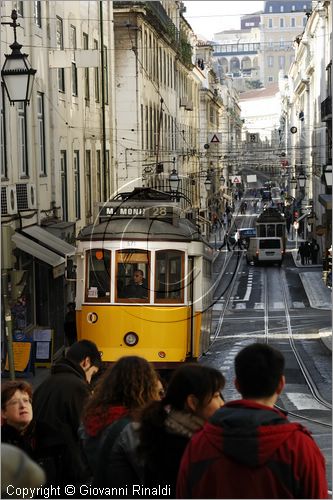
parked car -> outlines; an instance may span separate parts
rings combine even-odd
[[[238,230],[240,237],[241,244],[245,250],[246,248],[247,250],[250,239],[251,238],[256,236],[256,229],[254,228],[239,228]],[[235,233],[233,233],[229,238],[230,243],[233,244],[235,243]]]

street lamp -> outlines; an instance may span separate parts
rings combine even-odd
[[[327,165],[325,168],[324,172],[325,176],[325,180],[327,187],[331,187],[332,185],[332,165]]]
[[[169,180],[170,190],[173,192],[178,192],[178,190],[180,179],[177,170],[174,168],[170,174],[169,176]]]
[[[204,182],[205,187],[207,192],[210,192],[212,184],[212,181],[208,174]]]
[[[31,94],[36,70],[32,68],[28,60],[28,55],[21,53],[22,45],[17,42],[16,35],[16,28],[20,25],[16,22],[17,18],[17,11],[13,10],[11,14],[12,22],[2,22],[1,25],[10,25],[14,31],[14,42],[9,46],[12,50],[12,54],[5,54],[5,61],[1,71],[1,75],[4,86],[11,105],[12,105],[16,102],[22,102],[29,104]]]
[[[306,176],[302,171],[298,176],[298,180],[299,186],[300,188],[304,188],[306,183]]]

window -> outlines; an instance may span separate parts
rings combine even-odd
[[[268,82],[273,82],[274,80],[275,79],[271,76],[268,77]]]
[[[87,105],[90,99],[90,95],[89,78],[89,68],[87,67],[85,68],[84,69],[84,97]],[[88,34],[84,33],[83,34],[83,49],[88,51],[89,47],[89,41]]]
[[[296,27],[296,18],[291,18],[291,27]]]
[[[303,27],[305,27],[307,23],[307,17],[304,17],[303,20]]]
[[[61,185],[62,207],[62,217],[63,221],[68,221],[68,200],[67,185],[68,181],[67,176],[67,153],[65,150],[61,150],[60,153],[60,163]]]
[[[75,216],[77,220],[80,219],[81,215],[80,191],[80,172],[79,151],[75,149],[74,154],[74,169],[73,167],[74,175],[74,188],[75,210]]]
[[[274,56],[268,56],[268,67],[273,67],[274,63]]]
[[[284,26],[284,18],[280,18],[279,22],[280,28],[283,28]]]
[[[72,95],[74,96],[78,96],[78,87],[77,74],[77,70],[76,63],[74,62],[71,63],[72,82]]]
[[[42,27],[42,23],[41,8],[41,1],[34,1],[34,21],[36,25],[40,28]]]
[[[39,151],[39,171],[40,175],[45,176],[46,174],[46,165],[45,142],[45,128],[44,105],[44,94],[40,92],[37,92],[37,125],[38,129]]]
[[[86,216],[87,218],[91,217],[92,213],[92,196],[91,175],[91,151],[87,149],[85,156],[85,187],[86,209]]]
[[[164,250],[156,252],[155,281],[155,302],[184,302],[184,253],[177,250]]]
[[[284,48],[285,44],[284,38],[281,38],[280,41],[280,48]]]
[[[279,69],[285,69],[285,56],[279,56]]]
[[[101,249],[94,249],[86,252],[86,287],[85,300],[88,302],[110,302],[111,271],[111,253],[109,250]]]
[[[97,68],[94,68],[94,87],[95,97],[95,101],[98,102],[100,101],[100,86],[99,79],[100,81],[99,71],[99,67],[95,67]],[[97,50],[98,50],[98,41],[96,40],[94,40],[94,49]]]
[[[26,105],[22,102],[17,102],[18,116],[18,137],[19,153],[20,175],[22,177],[28,176],[29,172],[28,171],[28,166],[27,143],[27,138],[26,115]]]
[[[272,13],[273,11],[273,7],[271,6],[269,6],[269,12]]]
[[[268,20],[268,27],[271,28],[273,27],[273,20],[274,19],[270,18]]]
[[[56,18],[56,46],[58,50],[62,50],[64,49],[63,36],[63,20],[58,15]],[[58,90],[61,92],[65,92],[65,81],[64,68],[58,68]]]
[[[120,250],[116,252],[116,302],[149,302],[150,282],[149,269],[150,271],[150,252],[138,249],[133,249],[129,250]]]
[[[71,64],[72,87],[72,95],[77,97],[78,93],[78,87],[77,72],[77,68],[75,60],[73,60]],[[74,50],[77,48],[76,33],[76,27],[72,25],[70,27],[70,48]],[[74,56],[75,58],[75,54],[74,52]]]
[[[295,11],[295,5],[292,5],[291,7],[291,11]]]
[[[22,17],[24,16],[24,12],[23,7],[24,2],[22,1],[17,1],[15,7],[17,11],[17,14]]]
[[[283,13],[284,11],[284,6],[281,5],[280,8],[280,12]]]
[[[73,25],[71,25],[70,28],[70,48],[75,50],[77,48],[76,31],[76,27]]]
[[[5,96],[5,90],[3,84],[1,84],[1,97],[2,101],[1,112],[0,135],[0,146],[1,150],[0,152],[1,172],[1,178],[7,178],[7,159],[6,136],[6,119]]]
[[[273,46],[273,41],[271,38],[268,43],[269,48],[272,48]]]

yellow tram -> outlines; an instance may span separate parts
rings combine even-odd
[[[147,188],[137,188],[131,195],[105,204],[100,209],[98,221],[84,228],[78,236],[76,260],[77,274],[77,289],[76,302],[78,337],[93,340],[103,354],[103,361],[113,362],[123,355],[139,355],[154,363],[159,369],[173,368],[178,364],[188,360],[195,360],[208,349],[210,341],[212,293],[212,268],[213,249],[203,239],[197,226],[183,214],[177,203],[173,202],[168,194]]]

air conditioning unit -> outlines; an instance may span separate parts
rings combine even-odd
[[[36,185],[34,184],[27,184],[27,189],[28,207],[30,209],[36,209],[37,207],[36,189]]]
[[[6,203],[7,213],[8,215],[12,215],[17,214],[18,208],[17,210],[17,206],[16,187],[12,185],[8,185],[10,186],[6,186]]]
[[[186,107],[188,103],[188,100],[186,98],[182,97],[180,99],[180,106]]]

